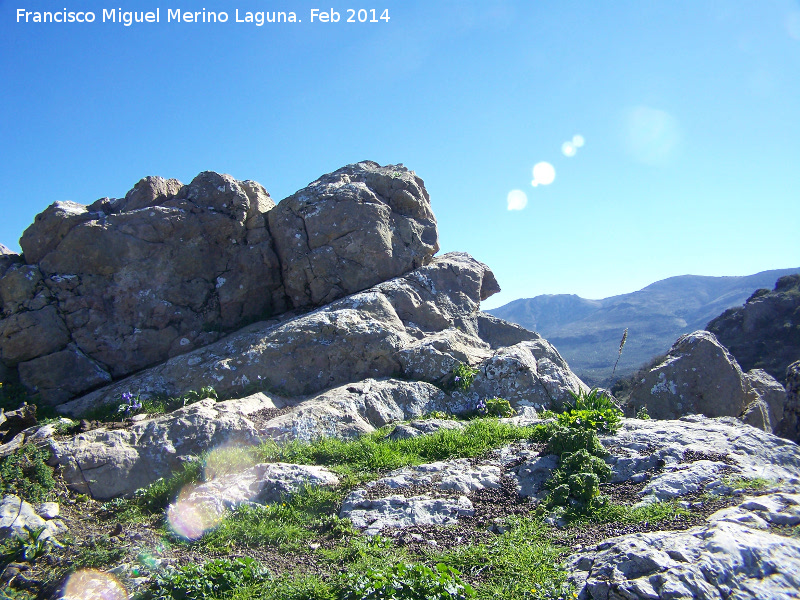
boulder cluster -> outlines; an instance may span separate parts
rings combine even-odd
[[[20,240],[22,255],[0,254],[0,358],[7,376],[17,372],[22,385],[53,406],[135,372],[219,339],[222,334],[292,309],[303,310],[319,306],[429,263],[438,248],[437,226],[422,180],[401,165],[385,167],[365,161],[324,176],[276,206],[262,185],[211,172],[201,173],[188,185],[158,177],[143,178],[123,199],[103,198],[88,206],[58,201],[39,214]]]
[[[279,463],[230,465],[231,451],[265,442],[309,441],[322,437],[353,438],[394,423],[391,439],[412,438],[466,425],[455,419],[420,418],[431,413],[471,413],[486,399],[504,398],[517,414],[502,421],[517,425],[539,424],[542,409],[557,409],[586,388],[555,348],[538,334],[480,311],[480,302],[500,289],[489,267],[462,252],[438,256],[437,226],[422,179],[404,167],[361,162],[324,176],[276,205],[260,184],[210,172],[201,173],[188,185],[151,176],[142,180],[122,199],[102,199],[88,206],[58,201],[39,215],[21,238],[22,256],[0,247],[0,382],[17,381],[61,414],[79,418],[96,409],[213,388],[215,395],[162,415],[137,414],[118,427],[82,425],[68,419],[38,427],[31,406],[0,415],[0,458],[31,442],[49,449],[52,464],[72,491],[101,501],[128,496],[205,454],[207,471],[218,451],[225,469],[185,488],[169,507],[166,518],[192,539],[237,505],[275,503],[311,486],[339,486],[339,477],[324,467]],[[745,496],[684,531],[658,531],[653,526],[576,549],[566,563],[579,598],[649,598],[792,597],[800,587],[800,543],[785,530],[800,525],[800,450],[795,442],[800,424],[800,361],[788,367],[786,389],[762,369],[744,370],[712,333],[701,331],[681,337],[666,357],[634,384],[629,402],[635,413],[644,407],[653,419],[624,419],[618,431],[601,436],[612,485],[623,486],[640,506],[672,500],[686,507],[735,493],[737,486],[758,480],[762,494]],[[524,440],[471,459],[450,459],[398,469],[347,493],[336,513],[364,534],[398,536],[413,527],[455,524],[476,516],[476,508],[495,493],[525,504],[541,501],[560,459],[543,445]],[[0,527],[43,527],[50,537],[64,532],[57,505],[34,506],[10,494],[0,502]],[[202,526],[184,516],[200,513],[214,517]],[[489,531],[503,534],[499,521]]]

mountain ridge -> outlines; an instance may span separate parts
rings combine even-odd
[[[549,294],[516,300],[486,312],[536,331],[553,343],[580,377],[592,385],[608,384],[624,328],[630,331],[615,377],[627,375],[656,355],[665,352],[680,335],[705,327],[707,323],[729,308],[742,305],[758,288],[772,288],[779,277],[800,272],[799,268],[768,270],[745,276],[720,276],[678,275],[654,282],[637,291],[601,299],[588,299],[572,294]]]

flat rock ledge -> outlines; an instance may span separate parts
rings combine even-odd
[[[800,494],[772,494],[767,496],[748,498],[738,506],[719,511],[710,516],[706,525],[679,532],[640,533],[609,539],[586,551],[570,556],[567,567],[579,591],[578,600],[653,600],[667,598],[671,600],[714,599],[784,599],[800,597],[800,540],[770,532],[769,525],[800,524]]]

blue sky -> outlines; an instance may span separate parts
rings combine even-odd
[[[277,201],[339,166],[365,159],[407,165],[425,179],[438,220],[442,251],[464,250],[493,268],[503,291],[484,304],[487,308],[544,293],[575,293],[592,299],[633,291],[653,281],[680,274],[737,275],[800,265],[800,8],[798,0],[632,1],[389,1],[369,6],[337,2],[150,0],[131,5],[86,1],[0,3],[0,241],[13,249],[35,215],[56,199],[89,203],[103,196],[120,197],[146,174],[189,180],[205,169],[261,182]],[[60,11],[94,11],[99,17],[94,24],[16,23],[17,9]],[[124,10],[162,10],[160,24],[100,23],[102,10],[120,7]],[[236,11],[292,10],[302,22],[257,25],[233,22]],[[228,11],[229,23],[164,23],[167,9]],[[389,22],[345,23],[348,6],[388,9]],[[531,186],[533,166],[544,161],[554,167],[555,179],[548,185]],[[310,9],[333,7],[343,16],[339,23],[309,23]],[[520,210],[507,210],[511,190],[524,192],[528,204]],[[584,144],[565,156],[562,145],[581,135]]]

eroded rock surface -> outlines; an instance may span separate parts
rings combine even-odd
[[[317,307],[428,263],[439,247],[436,223],[423,182],[402,165],[383,167],[368,161],[349,166],[323,177],[276,206],[262,185],[211,172],[200,173],[189,185],[153,176],[141,180],[123,199],[104,198],[88,206],[58,201],[39,214],[20,240],[24,255],[3,254],[0,265],[0,357],[5,369],[17,369],[22,383],[49,404],[60,404],[83,392],[215,341],[222,333],[293,309]]]
[[[800,443],[800,361],[796,361],[787,367],[786,374],[786,401],[783,419],[780,422],[776,431],[777,434]]]
[[[453,368],[462,362],[480,369],[472,387],[464,393],[452,392],[453,411],[473,408],[480,398],[499,396],[507,398],[514,406],[532,405],[546,407],[569,398],[569,392],[585,388],[553,347],[542,339],[521,342],[509,348],[495,349],[479,337],[479,302],[497,288],[489,267],[462,253],[449,253],[402,277],[384,282],[370,289],[339,300],[304,315],[251,325],[213,344],[177,357],[59,407],[63,413],[77,415],[98,404],[118,403],[123,393],[148,395],[161,393],[173,396],[212,385],[221,396],[235,396],[253,385],[290,397],[303,397],[368,378],[381,378],[399,375],[445,387],[451,384]]]
[[[719,342],[714,335],[706,331],[696,331],[678,339],[662,362],[651,369],[632,389],[629,402],[634,408],[645,407],[652,418],[660,419],[674,419],[687,414],[702,414],[709,417],[732,416],[741,418],[747,423],[766,431],[773,431],[783,416],[785,396],[782,386],[763,370],[754,370],[744,373],[732,355]]]
[[[683,531],[641,533],[609,539],[586,551],[571,556],[566,565],[579,589],[579,600],[609,600],[619,598],[634,600],[652,600],[657,598],[714,600],[725,598],[784,599],[800,597],[800,540],[771,532],[768,526],[800,522],[800,495],[775,494],[764,497],[746,499],[737,507],[720,511],[710,516],[707,525]]]

